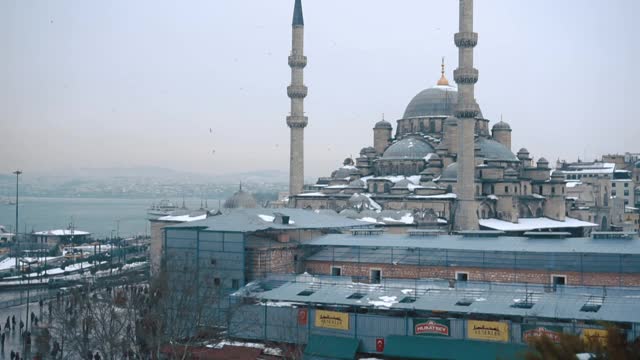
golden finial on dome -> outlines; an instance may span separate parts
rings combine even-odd
[[[446,77],[445,76],[445,68],[444,57],[442,57],[441,72],[441,78],[438,80],[437,85],[440,86],[449,86],[449,83]]]

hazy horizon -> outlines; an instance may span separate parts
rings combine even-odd
[[[289,131],[284,120],[290,108],[286,88],[291,79],[287,59],[290,50],[293,1],[126,1],[95,2],[64,0],[53,2],[7,0],[0,2],[0,42],[6,50],[0,60],[0,155],[0,174],[20,168],[26,171],[64,169],[153,166],[206,174],[219,174],[270,169],[288,171]],[[481,75],[475,92],[484,116],[493,124],[502,118],[513,127],[513,152],[525,146],[535,158],[591,159],[606,153],[638,152],[639,108],[631,105],[640,95],[637,85],[640,77],[634,66],[640,51],[632,26],[640,4],[633,0],[604,2],[575,0],[523,2],[494,0],[475,2],[475,29],[480,35],[474,58]],[[458,1],[371,1],[303,0],[306,38],[305,52],[310,62],[304,73],[309,92],[305,105],[310,124],[305,131],[305,177],[326,176],[348,156],[358,156],[360,148],[372,145],[372,126],[384,115],[394,126],[412,97],[438,80],[441,56],[445,56],[449,81],[457,64],[457,50],[452,41],[458,25]]]

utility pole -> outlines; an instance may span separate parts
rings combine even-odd
[[[14,247],[15,249],[17,244],[18,238],[18,233],[19,229],[18,225],[19,213],[19,177],[22,173],[22,171],[18,170],[12,173],[16,175],[16,194],[15,215],[15,224],[14,243]],[[14,254],[16,257],[16,267],[18,267],[18,253]]]

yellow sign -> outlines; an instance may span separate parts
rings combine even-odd
[[[507,342],[509,339],[509,329],[507,323],[485,321],[467,320],[467,337],[471,339],[476,339],[494,341],[502,341]]]
[[[584,342],[595,341],[599,341],[602,345],[606,345],[608,333],[607,330],[597,329],[592,329],[586,328],[582,330],[582,338]]]
[[[349,330],[349,314],[331,311],[319,310],[315,310],[315,326],[318,327],[334,329],[343,330]]]

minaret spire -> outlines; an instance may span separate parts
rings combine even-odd
[[[304,26],[304,20],[303,16],[301,0],[295,0],[293,19],[292,25],[295,26],[297,25]]]
[[[475,199],[475,140],[474,142],[476,117],[479,113],[479,108],[475,100],[474,86],[478,79],[478,70],[473,67],[473,48],[477,45],[478,34],[473,31],[473,0],[459,0],[459,32],[455,34],[454,41],[459,50],[459,66],[454,72],[454,79],[458,85],[458,100],[455,115],[458,119],[458,150],[457,159],[458,169],[456,190],[457,196],[457,206],[454,223],[456,230],[474,230],[479,228],[477,212],[477,205]]]
[[[304,99],[307,95],[307,88],[303,82],[303,70],[307,63],[307,59],[304,55],[304,23],[301,0],[296,0],[295,2],[292,25],[292,49],[288,61],[291,71],[291,85],[287,87],[287,92],[288,96],[291,100],[291,111],[286,120],[291,132],[290,143],[290,172],[289,195],[295,195],[303,192],[304,178],[304,129],[307,125],[308,119],[304,114]]]
[[[441,72],[441,77],[437,83],[438,86],[449,86],[449,83],[445,75],[445,59],[446,58],[442,57]]]

